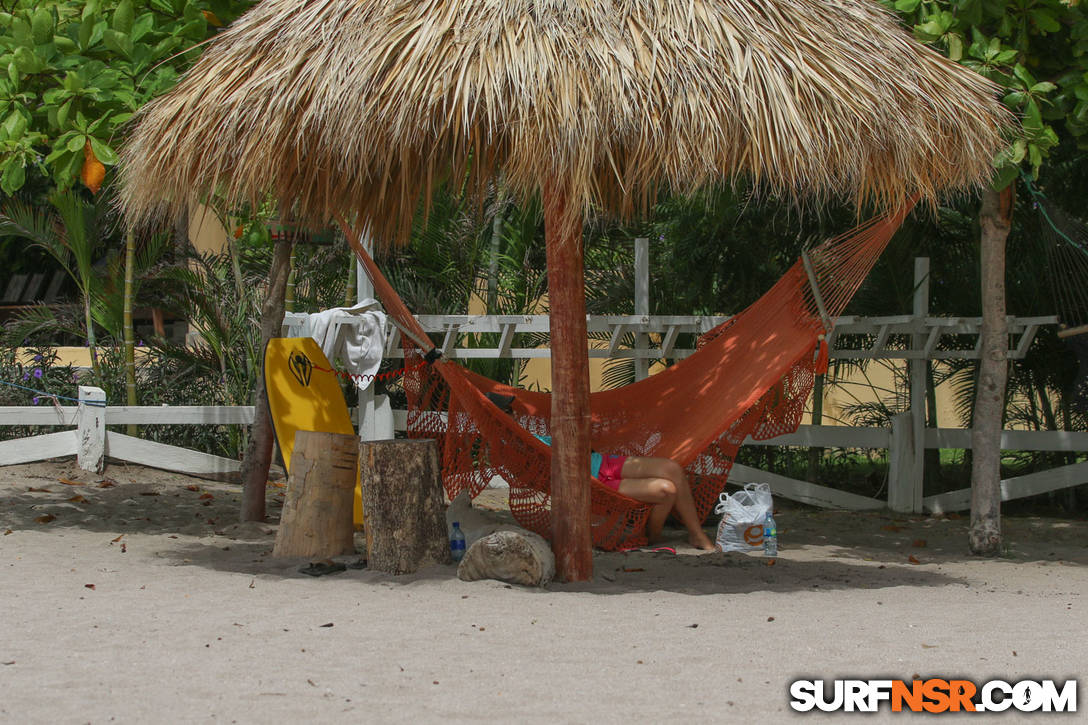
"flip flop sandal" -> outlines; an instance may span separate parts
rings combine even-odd
[[[676,554],[676,550],[672,547],[666,546],[644,546],[642,547],[632,547],[624,549],[620,549],[621,553],[626,553],[635,551],[649,553],[667,553]]]

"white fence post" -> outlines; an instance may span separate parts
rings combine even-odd
[[[358,433],[361,441],[391,440],[395,437],[394,415],[388,395],[372,395],[373,385],[366,389],[371,392],[364,405],[363,391],[360,391],[358,411]]]
[[[387,396],[375,396],[374,385],[372,381],[367,387],[358,391],[358,434],[361,441],[385,440],[394,438],[392,410]],[[357,268],[356,303],[375,297],[374,285],[366,273],[361,262],[356,261]],[[368,254],[373,253],[373,242],[368,225],[364,230],[361,241]]]
[[[929,361],[926,354],[919,358],[913,358],[908,361],[910,392],[910,408],[912,435],[912,441],[924,441],[928,403],[927,384]],[[930,261],[928,257],[919,257],[914,259],[914,288],[912,312],[914,324],[921,330],[929,313],[930,269]],[[913,456],[912,471],[914,483],[911,488],[912,496],[909,509],[903,509],[917,513],[921,513],[924,487],[925,463],[925,446],[919,443],[913,446]],[[911,352],[925,351],[928,336],[920,332],[911,336]]]
[[[920,478],[916,469],[918,458],[916,454],[917,445],[913,434],[913,420],[909,411],[892,417],[892,431],[889,451],[888,506],[891,510],[899,512],[920,512],[920,497],[915,495],[920,492]],[[915,506],[915,498],[919,498],[917,510]]]
[[[106,411],[105,407],[106,397],[105,393],[101,388],[90,386],[78,386],[78,409],[76,417],[77,429],[77,463],[82,470],[98,473],[104,471],[106,439],[105,416]]]

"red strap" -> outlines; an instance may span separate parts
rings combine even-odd
[[[314,366],[314,370],[328,373],[332,373],[340,377],[358,382],[359,381],[382,381],[398,377],[404,374],[421,368],[428,364],[425,360],[418,364],[383,373],[373,374],[355,374],[330,368],[323,368],[318,366]]]

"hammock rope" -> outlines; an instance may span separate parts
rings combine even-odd
[[[1033,199],[1033,205],[1046,223],[1042,226],[1042,236],[1054,301],[1060,324],[1058,335],[1077,359],[1078,368],[1068,392],[1072,410],[1088,416],[1088,225],[1052,204],[1043,193],[1035,188],[1027,174],[1022,172],[1022,178]]]
[[[766,439],[796,430],[820,365],[826,363],[826,336],[834,319],[840,315],[915,202],[913,198],[897,211],[887,213],[808,251],[767,293],[745,310],[700,337],[696,352],[659,373],[622,388],[594,393],[590,398],[592,447],[603,454],[668,457],[685,467],[699,516],[706,519],[725,485],[737,451],[746,438]],[[433,344],[420,344],[427,336],[343,219],[340,224],[392,319],[415,334],[406,340],[404,381],[409,406],[408,425],[410,436],[438,439],[445,487],[451,499],[466,490],[474,497],[499,475],[510,485],[510,509],[520,525],[550,539],[550,449],[535,437],[550,434],[551,395],[502,385],[445,359],[418,368],[422,353],[436,349]],[[628,498],[590,479],[591,524],[595,546],[613,550],[645,545],[645,523],[652,507]],[[487,392],[515,396],[512,415],[502,412],[485,397]]]

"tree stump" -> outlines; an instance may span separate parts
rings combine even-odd
[[[468,493],[461,493],[451,504],[446,515],[448,525],[457,520],[466,537],[467,552],[458,567],[458,577],[464,581],[491,579],[528,586],[544,586],[555,577],[555,557],[547,541],[537,534],[515,525],[493,519],[481,510],[473,508]]]
[[[359,444],[362,504],[365,517],[368,568],[394,574],[411,573],[430,563],[448,564],[451,560],[444,511],[444,495],[441,483],[437,442],[429,439],[407,440],[364,441]]]
[[[274,557],[301,557],[322,559],[354,552],[353,506],[358,454],[358,439],[352,435],[299,430],[296,434],[286,497],[273,551]]]

